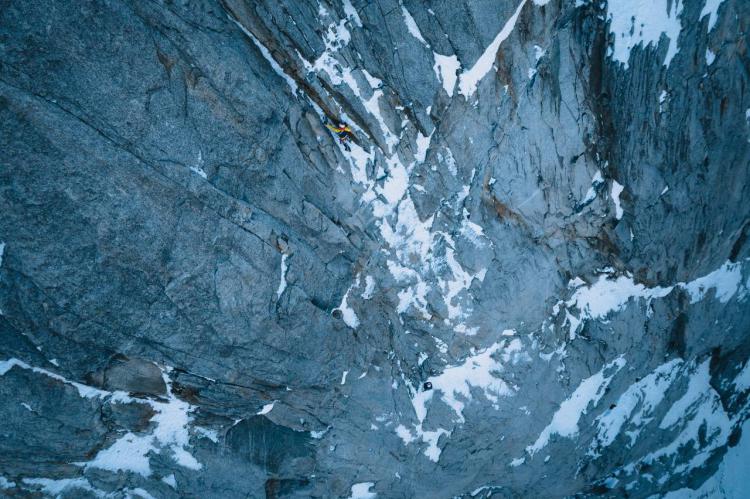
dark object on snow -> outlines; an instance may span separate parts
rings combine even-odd
[[[433,388],[432,383],[428,381],[423,383],[423,388],[425,391],[430,390]]]

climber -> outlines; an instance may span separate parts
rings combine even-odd
[[[352,151],[348,143],[350,139],[353,135],[351,128],[345,123],[341,122],[336,126],[326,122],[326,127],[335,133],[338,137],[340,142],[347,151]]]

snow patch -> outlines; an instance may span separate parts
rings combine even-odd
[[[468,100],[475,92],[479,83],[491,70],[498,51],[501,44],[512,32],[519,15],[527,0],[522,0],[511,17],[508,20],[493,41],[485,50],[471,69],[462,73],[459,82],[459,92]]]
[[[429,44],[425,40],[422,35],[420,30],[414,19],[409,12],[406,7],[402,5],[401,8],[404,21],[410,34],[424,45],[429,48]]]
[[[286,275],[288,269],[287,266],[287,260],[288,256],[285,252],[283,255],[282,253],[280,268],[281,266],[281,273],[280,282],[276,294],[277,300],[280,298],[287,286]]]
[[[621,194],[624,189],[624,187],[616,181],[612,180],[611,197],[615,206],[615,217],[618,221],[622,218],[623,214],[623,210],[621,206],[620,197]]]
[[[640,45],[644,47],[651,45],[657,47],[663,33],[668,38],[668,48],[663,64],[667,67],[678,51],[678,37],[681,30],[681,22],[679,18],[683,9],[683,2],[679,0],[618,0],[607,2],[607,17],[610,23],[609,29],[614,39],[614,49],[611,54],[613,59],[628,68],[628,62],[632,49]]]
[[[723,0],[707,0],[700,14],[699,19],[702,20],[705,16],[709,15],[708,29],[709,34],[713,29],[718,19],[718,10],[720,6],[723,2]]]
[[[377,497],[376,493],[370,491],[371,488],[374,487],[374,482],[363,482],[352,485],[351,490],[351,494],[349,499],[373,499]]]
[[[274,407],[276,401],[264,405],[256,414],[257,415],[264,415],[270,413]]]
[[[456,82],[458,78],[458,70],[460,69],[461,65],[456,55],[449,56],[438,54],[437,52],[433,52],[434,62],[433,68],[438,80],[442,82],[443,88],[445,90],[449,97],[452,97]]]

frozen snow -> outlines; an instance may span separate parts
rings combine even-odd
[[[601,319],[606,317],[609,313],[622,310],[631,298],[651,299],[664,297],[672,291],[673,287],[664,288],[660,287],[649,288],[641,284],[636,284],[630,276],[620,276],[614,279],[607,275],[601,275],[598,280],[589,286],[580,286],[566,303],[567,308],[576,307],[580,312],[577,322],[573,316],[568,317],[571,324],[571,336],[576,332],[578,323],[586,319]]]
[[[662,499],[747,499],[747,481],[748,463],[750,463],[750,418],[742,426],[740,441],[736,446],[728,448],[715,474],[711,477],[698,489],[683,488],[666,494]]]
[[[165,483],[171,487],[171,488],[176,489],[177,486],[175,477],[174,473],[164,477],[162,477],[161,481]]]
[[[459,91],[467,100],[475,93],[478,84],[491,70],[498,51],[501,44],[512,32],[519,15],[527,0],[522,0],[511,17],[508,20],[493,41],[485,50],[471,69],[462,73],[459,82]]]
[[[733,382],[734,387],[736,392],[741,392],[750,389],[750,359],[745,364],[744,368],[740,372],[735,378]]]
[[[202,178],[207,179],[207,175],[205,171],[201,168],[197,167],[192,167],[191,165],[190,170],[192,171],[202,177]]]
[[[151,469],[149,459],[147,455],[153,448],[153,438],[151,435],[145,436],[139,436],[132,433],[128,432],[109,447],[99,452],[93,460],[85,464],[86,467],[102,469],[114,472],[121,471],[129,471],[147,477],[151,475]]]
[[[44,369],[30,366],[24,362],[16,358],[12,358],[4,361],[0,361],[0,376],[4,375],[14,366],[47,376],[72,386],[76,388],[80,396],[85,398],[104,397],[112,394],[109,392],[85,385],[77,382],[71,381],[62,376]]]
[[[343,385],[346,383],[346,379],[349,372],[350,371],[343,371],[341,380],[340,384]]]
[[[624,188],[621,184],[614,180],[613,179],[611,190],[611,197],[615,206],[615,219],[620,220],[623,215],[623,211],[620,200],[620,196]]]
[[[439,81],[441,81],[445,90],[449,97],[452,97],[458,75],[457,73],[461,66],[457,56],[455,55],[449,56],[438,54],[437,52],[433,52],[434,62],[433,68]]]
[[[556,435],[568,438],[575,437],[579,430],[578,423],[582,415],[587,413],[589,405],[596,406],[603,395],[610,382],[616,373],[625,366],[626,362],[623,357],[619,357],[605,365],[599,372],[583,380],[569,398],[563,401],[547,427],[543,430],[534,444],[525,449],[532,455],[548,445],[551,436]],[[605,371],[612,372],[605,376]]]
[[[15,482],[14,482],[8,480],[4,477],[0,476],[0,489],[7,489],[12,488],[16,486]]]
[[[349,499],[372,499],[376,498],[377,494],[369,491],[374,486],[374,482],[363,482],[355,484],[351,487],[351,494]]]
[[[649,45],[657,47],[663,33],[668,39],[668,48],[663,64],[668,66],[679,49],[678,44],[678,37],[681,30],[681,22],[679,18],[683,9],[683,2],[679,0],[619,0],[607,2],[607,17],[610,22],[610,31],[613,35],[614,41],[614,50],[612,54],[612,58],[622,64],[627,69],[631,50],[638,45],[645,47]]]
[[[3,259],[5,247],[5,243],[4,242],[0,242],[0,266],[2,266]]]

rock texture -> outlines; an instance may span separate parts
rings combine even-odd
[[[750,3],[741,0],[671,1],[467,0],[424,2],[413,0],[249,0],[4,2],[0,11],[0,330],[0,494],[12,497],[353,497],[740,497],[735,471],[748,463],[750,398],[750,55]],[[348,152],[324,124],[344,120],[355,130]]]

